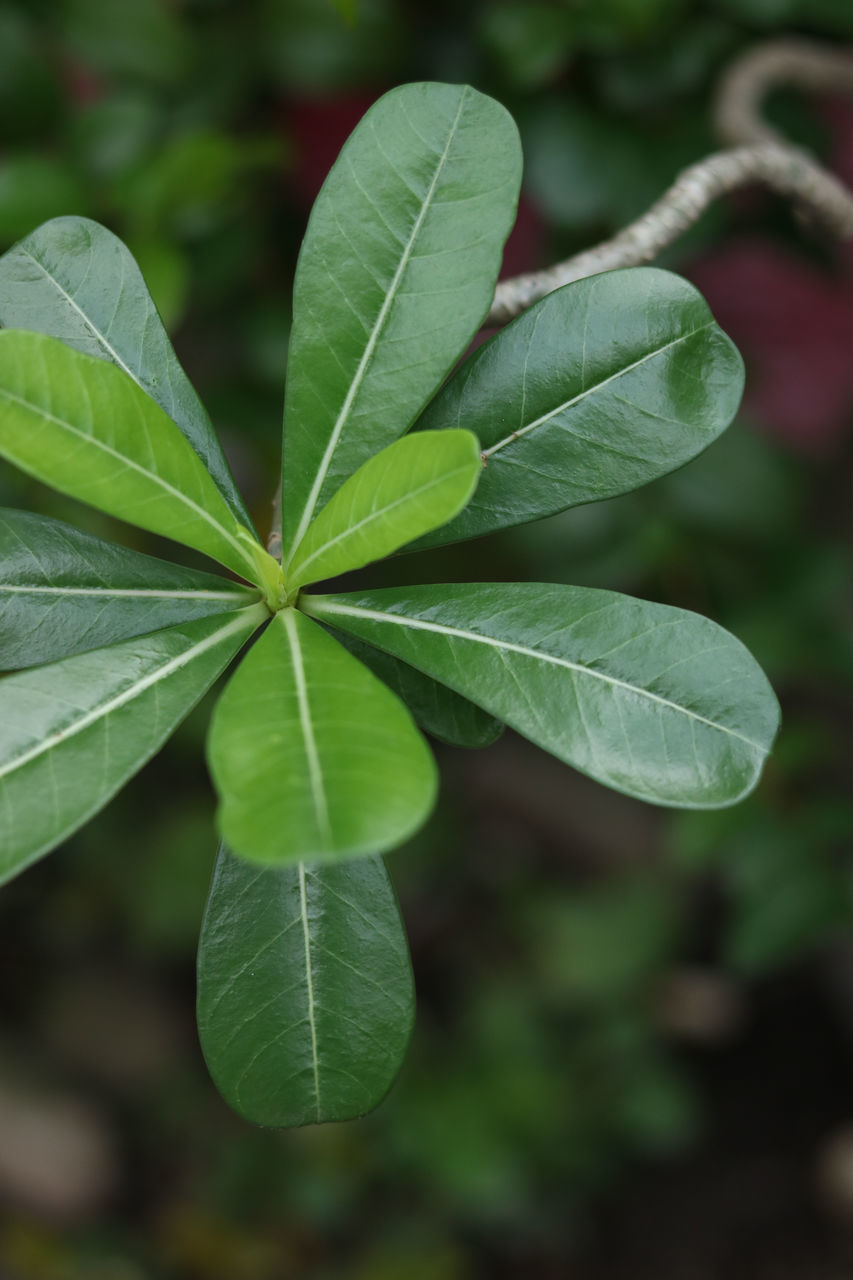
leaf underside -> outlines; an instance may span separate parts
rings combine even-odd
[[[65,658],[75,653],[112,645],[129,638],[247,606],[258,600],[258,593],[213,575],[189,569],[124,548],[44,516],[0,508],[0,553],[4,574],[0,587],[0,671],[31,667]]]
[[[414,993],[407,944],[396,898],[381,859],[261,869],[231,855],[223,845],[219,853],[202,928],[198,962],[198,1023],[202,1048],[213,1079],[227,1102],[250,1122],[277,1127],[350,1119],[373,1108],[387,1092],[402,1062],[414,1019]]]
[[[570,765],[619,791],[657,804],[711,808],[735,803],[754,787],[778,727],[778,705],[765,676],[744,646],[714,623],[693,613],[604,591],[547,584],[496,584],[486,583],[396,588],[326,597],[303,597],[305,610],[322,621],[380,647],[448,685]]]
[[[554,291],[483,345],[457,371],[419,419],[417,429],[437,430],[464,426],[478,435],[486,464],[475,496],[456,519],[418,541],[418,547],[435,546],[548,516],[572,506],[609,498],[636,488],[683,465],[716,439],[735,416],[743,388],[743,364],[737,349],[715,322],[702,296],[685,280],[656,268],[630,268],[583,279]]]
[[[278,612],[233,676],[214,711],[208,743],[208,761],[220,797],[219,826],[224,840],[241,856],[264,864],[347,857],[380,852],[402,842],[422,824],[433,806],[436,788],[435,766],[428,747],[401,701],[320,627],[294,609]]]
[[[491,301],[503,246],[513,221],[521,174],[521,155],[516,127],[502,106],[470,88],[426,83],[402,86],[385,95],[368,112],[344,146],[315,203],[297,264],[285,399],[283,540],[285,564],[318,510],[363,462],[404,433],[440,384],[481,323]]]
[[[207,618],[7,677],[0,681],[0,725],[4,726],[0,751],[0,884],[58,844],[107,803],[117,790],[151,757],[211,685],[267,613],[263,606],[255,606],[224,617]]]
[[[46,222],[0,257],[0,328],[33,330],[59,340],[82,353],[111,362],[124,370],[173,420],[204,463],[237,520],[252,531],[251,520],[236,487],[208,415],[178,361],[137,264],[127,247],[108,229],[86,218],[69,215]]]

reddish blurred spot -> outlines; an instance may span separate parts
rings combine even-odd
[[[371,92],[359,92],[336,98],[301,99],[288,104],[284,111],[284,122],[293,144],[295,156],[293,179],[298,204],[310,208],[328,172],[347,138],[367,110],[380,95],[382,90]]]
[[[535,206],[523,193],[519,203],[516,222],[505,246],[500,278],[503,278],[538,269],[547,265],[544,256],[545,231],[544,224]]]
[[[769,432],[804,451],[828,454],[853,416],[853,272],[848,265],[840,276],[828,276],[779,248],[757,238],[727,246],[692,266],[688,274],[704,294],[719,322],[741,349],[747,364],[746,411]]]
[[[853,244],[838,250],[836,269],[823,271],[787,250],[756,237],[726,245],[692,265],[687,273],[706,297],[718,321],[740,347],[747,363],[746,411],[770,433],[806,453],[831,455],[853,419]],[[832,102],[825,107],[835,141],[830,167],[853,188],[853,106]]]
[[[87,106],[100,100],[104,95],[104,86],[94,71],[84,64],[72,59],[65,59],[62,68],[62,78],[64,82],[68,98],[75,104],[81,106]]]
[[[825,101],[822,113],[832,136],[832,151],[828,161],[829,167],[849,186],[853,187],[853,105],[847,99],[836,98]]]

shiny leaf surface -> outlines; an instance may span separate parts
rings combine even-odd
[[[152,756],[226,666],[267,613],[260,604],[226,617],[204,619],[3,678],[0,682],[0,883],[58,844],[107,803],[119,788]]]
[[[257,593],[213,575],[189,569],[115,545],[59,521],[21,511],[0,508],[0,562],[4,568],[0,588],[0,671],[31,667],[202,617],[234,611],[257,601]]]
[[[46,222],[0,257],[0,327],[33,330],[58,339],[77,350],[113,363],[124,370],[174,421],[207,467],[236,518],[250,529],[251,523],[207,414],[178,361],[140,271],[130,251],[111,231],[87,218],[68,216]]]
[[[121,369],[68,348],[57,340],[32,332],[1,330],[0,335],[0,455],[43,482],[105,512],[199,550],[252,581],[263,583],[266,566],[274,563],[231,512],[199,458],[168,416]]]
[[[765,676],[745,647],[713,622],[685,611],[600,590],[555,585],[487,583],[388,589],[328,597],[303,597],[305,608],[320,619],[379,646],[456,690],[569,764],[617,790],[657,804],[712,808],[734,803],[754,788],[778,727],[778,705]]]
[[[460,512],[471,497],[482,469],[477,437],[466,431],[422,432],[394,442],[364,464],[339,489],[310,526],[285,572],[289,588],[334,577],[393,553],[409,541],[447,522]]]
[[[219,824],[222,837],[238,855],[263,863],[284,863],[376,853],[393,847],[415,831],[429,814],[436,792],[436,770],[431,754],[403,704],[333,638],[300,613],[289,608],[277,613],[230,681],[214,712],[208,746],[209,763],[220,797]]]
[[[690,284],[671,273],[652,268],[633,268],[582,279],[553,292],[477,350],[434,399],[418,423],[418,428],[433,429],[466,427],[477,434],[484,454],[485,469],[473,500],[455,520],[421,540],[421,545],[438,545],[547,516],[567,508],[625,493],[677,468],[707,447],[731,423],[743,389],[743,364],[737,349],[714,321],[705,301]]]
[[[247,1119],[269,1127],[349,1119],[368,1111],[382,1099],[399,1068],[410,1036],[414,1012],[414,993],[407,943],[393,889],[380,859],[260,869],[230,854],[223,846],[219,853],[201,933],[198,967],[198,1022],[202,1046],[213,1080],[230,1105]]]
[[[369,110],[343,148],[314,205],[297,267],[285,403],[284,460],[284,548],[287,561],[318,510],[363,462],[406,431],[479,327],[491,300],[505,239],[512,225],[521,174],[520,146],[514,123],[501,105],[468,87],[426,83],[401,86],[385,95]]]

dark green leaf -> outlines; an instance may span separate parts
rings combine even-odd
[[[97,223],[82,217],[59,217],[41,226],[0,258],[0,326],[42,332],[80,351],[118,365],[145,390],[176,423],[205,464],[239,522],[253,528],[205,409],[179,364],[138,267],[124,243]]]
[[[387,589],[346,595],[301,598],[309,614],[380,647],[447,684],[569,764],[617,790],[658,804],[713,808],[737,802],[755,786],[778,727],[778,704],[763,673],[743,646],[713,622],[692,613],[600,590],[544,584],[494,584],[486,583]]]
[[[327,633],[291,607],[278,612],[231,679],[214,712],[209,740],[208,761],[220,796],[219,825],[223,838],[239,855],[265,864],[378,853],[399,844],[422,824],[433,806],[437,776],[431,753],[401,701]]]
[[[479,326],[490,304],[504,241],[512,223],[520,178],[521,162],[517,130],[502,106],[467,87],[418,83],[393,90],[371,108],[344,147],[313,208],[297,269],[285,405],[284,462],[284,544],[286,561],[318,510],[363,462],[406,431]]]
[[[226,617],[203,619],[4,678],[0,683],[0,882],[7,880],[67,837],[102,807],[157,750],[204,693],[267,614],[265,606],[257,605]]]
[[[458,518],[421,540],[419,545],[437,545],[546,516],[576,505],[619,495],[677,468],[708,446],[727,426],[737,410],[743,386],[743,364],[735,347],[714,321],[705,302],[692,286],[675,275],[652,268],[633,268],[580,280],[553,292],[479,349],[448,383],[419,420],[418,428],[433,429],[464,426],[478,434],[486,463],[476,495]]]
[[[3,566],[3,580],[0,584],[0,671],[34,666],[196,619],[237,610],[258,600],[257,593],[216,576],[189,569],[112,544],[60,522],[26,512],[0,509],[0,560]]]
[[[380,859],[259,870],[220,849],[201,934],[198,967],[198,1022],[202,1046],[212,1077],[226,1100],[246,1119],[273,1127],[349,1119],[368,1111],[380,1101],[398,1071],[409,1039],[414,1015],[414,993],[406,940],[394,892]]]

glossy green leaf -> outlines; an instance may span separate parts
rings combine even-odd
[[[473,749],[485,747],[498,739],[504,728],[503,723],[444,685],[389,654],[343,632],[337,632],[336,639],[342,644],[405,702],[418,726],[433,737],[451,746]]]
[[[432,755],[403,704],[333,638],[293,608],[278,612],[230,681],[215,710],[209,740],[208,761],[220,796],[219,825],[223,838],[236,853],[264,864],[378,853],[401,842],[419,827],[431,811],[436,789],[436,773]]]
[[[62,342],[33,332],[2,330],[0,334],[0,455],[48,485],[112,515],[201,551],[248,579],[263,584],[275,564],[231,512],[199,458],[168,416],[119,368],[66,347]]]
[[[201,458],[239,522],[252,529],[248,513],[237,490],[208,415],[178,361],[136,262],[123,242],[103,226],[83,217],[59,217],[43,224],[0,258],[0,327],[33,330],[58,339],[85,354],[101,358],[122,368],[175,422]]]
[[[414,1013],[414,993],[407,944],[395,896],[381,859],[260,869],[220,848],[201,933],[198,966],[198,1023],[202,1048],[213,1079],[230,1105],[248,1120],[272,1127],[350,1119],[369,1110],[383,1098],[399,1069],[410,1036]]]
[[[454,518],[471,498],[482,470],[478,440],[472,433],[464,431],[424,432],[399,439],[363,464],[339,489],[309,527],[285,571],[289,589],[337,576],[393,553],[408,542]]]
[[[258,604],[225,617],[207,618],[10,676],[0,681],[0,884],[66,838],[109,801],[119,788],[151,757],[209,687],[268,612]]]
[[[670,273],[651,267],[610,272],[572,283],[547,296],[475,352],[429,406],[417,425],[430,430],[464,426],[478,434],[486,465],[474,499],[454,521],[422,539],[421,545],[438,545],[543,517],[573,506],[625,493],[681,466],[705,448],[731,423],[743,389],[743,363],[736,348],[714,321],[705,301],[689,283]]]
[[[399,86],[371,107],[344,147],[313,208],[296,273],[285,404],[284,459],[284,545],[287,560],[318,510],[366,459],[404,433],[451,368],[482,321],[490,304],[503,246],[513,220],[521,173],[520,149],[516,127],[501,105],[469,88],[428,83]]]
[[[34,666],[196,619],[237,610],[258,600],[258,594],[223,578],[178,566],[110,543],[58,521],[21,511],[0,508],[0,563],[4,568],[0,587],[0,671]]]
[[[302,597],[309,614],[373,643],[448,685],[575,768],[624,793],[659,804],[711,808],[734,803],[754,788],[778,727],[778,704],[762,671],[742,644],[714,623],[693,613],[600,590],[543,584],[495,584],[485,583],[388,589],[328,597]]]

